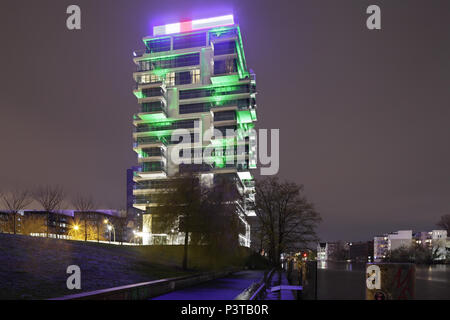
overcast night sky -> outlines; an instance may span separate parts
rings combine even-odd
[[[305,185],[307,195],[316,205],[324,220],[318,232],[322,240],[367,240],[377,234],[402,229],[431,230],[441,215],[450,212],[450,1],[334,1],[247,1],[189,1],[115,0],[37,1],[1,0],[0,5],[0,153],[0,189],[7,189],[14,185],[61,184],[72,194],[79,191],[94,195],[103,208],[125,207],[126,169],[136,163],[136,156],[132,149],[132,117],[138,106],[132,91],[134,66],[131,52],[143,47],[141,37],[152,34],[152,25],[233,13],[241,28],[247,62],[257,78],[258,128],[280,128],[280,176]],[[66,27],[66,7],[71,4],[80,5],[82,13],[82,31],[69,31]],[[380,5],[382,14],[382,31],[369,31],[366,27],[366,8],[371,4]]]

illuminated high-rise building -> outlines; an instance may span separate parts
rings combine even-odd
[[[152,209],[155,205],[152,195],[166,188],[168,179],[184,171],[195,171],[203,181],[213,183],[225,178],[233,181],[245,201],[240,201],[236,213],[241,224],[239,239],[241,245],[250,247],[250,226],[246,218],[255,214],[252,209],[255,193],[253,176],[249,170],[256,168],[255,139],[242,133],[252,129],[256,120],[256,93],[255,76],[247,67],[239,25],[235,24],[232,15],[175,23],[153,27],[153,35],[142,38],[146,49],[139,51],[135,51],[133,60],[138,70],[133,74],[136,86],[133,92],[137,98],[139,106],[138,112],[134,116],[134,150],[138,156],[139,167],[134,173],[134,207],[143,211],[143,223],[142,232],[144,244],[181,244],[184,238],[183,234],[157,229],[157,220],[165,217],[152,217]],[[174,130],[183,128],[189,131],[193,143],[189,147],[189,155],[193,160],[193,164],[178,164],[171,160],[172,151],[179,142],[171,140]],[[209,161],[205,161],[204,150],[209,145],[215,145]],[[204,134],[211,129],[218,130],[223,136],[215,134],[210,139]],[[228,132],[236,130],[231,136]]]

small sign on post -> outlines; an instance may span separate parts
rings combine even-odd
[[[368,263],[366,266],[366,300],[412,300],[415,296],[415,265],[410,263]]]

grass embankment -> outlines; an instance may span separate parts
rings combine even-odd
[[[189,251],[189,271],[183,271],[181,267],[183,251],[183,246],[123,246],[90,242],[50,239],[8,234],[0,234],[0,299],[43,299],[142,282],[185,275],[213,269],[221,269],[232,266],[245,266],[261,268],[259,259],[246,248],[241,248],[230,257],[218,252],[208,252],[208,248],[192,247]],[[78,265],[81,270],[81,290],[67,290],[66,281],[69,276],[66,272],[68,265]]]
[[[18,235],[0,234],[0,299],[41,299],[107,288],[157,279],[178,276],[187,274],[179,268],[181,259],[176,249],[171,252],[159,252],[148,247],[139,247],[123,246],[86,242],[38,238]],[[81,290],[68,290],[66,286],[67,277],[66,270],[69,265],[78,265],[81,270]]]

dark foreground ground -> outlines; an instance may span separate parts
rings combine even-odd
[[[365,265],[363,264],[329,262],[318,270],[318,298],[322,300],[325,299],[338,300],[342,299],[359,300],[365,299]],[[437,265],[433,266],[416,266],[416,299],[423,300],[433,299],[432,300],[450,299],[450,265]]]
[[[74,241],[39,238],[18,235],[0,234],[0,299],[39,299],[56,297],[76,293],[112,287],[157,279],[177,276],[185,274],[179,267],[180,257],[175,251],[164,254],[147,247],[134,247]],[[76,292],[67,289],[66,284],[67,277],[66,270],[69,265],[78,265],[81,269],[81,290]]]

